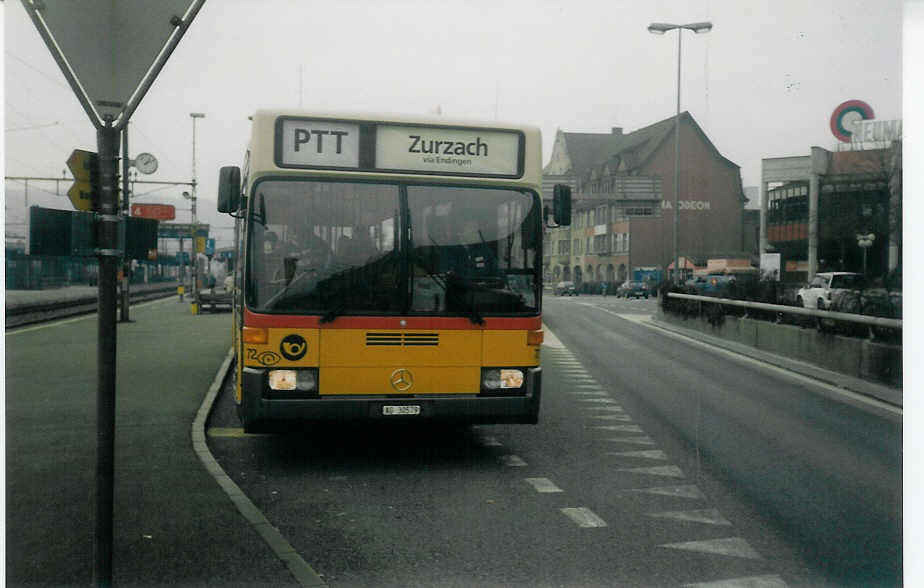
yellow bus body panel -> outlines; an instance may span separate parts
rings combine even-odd
[[[483,366],[498,367],[506,367],[535,366],[539,365],[539,345],[527,345],[527,330],[499,330],[497,331],[483,331],[483,337],[482,356],[481,361]]]
[[[320,369],[320,396],[335,395],[398,395],[477,394],[480,389],[480,367],[420,367],[410,364],[402,364],[398,367],[329,367]],[[404,382],[410,377],[410,387],[403,390],[392,385],[398,370],[405,371]]]

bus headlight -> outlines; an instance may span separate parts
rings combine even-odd
[[[505,389],[517,389],[523,387],[524,375],[523,371],[519,369],[492,368],[483,370],[482,377],[482,384],[484,389],[492,390]]]
[[[270,370],[268,374],[269,389],[277,391],[288,391],[313,392],[317,390],[317,377],[315,369],[303,369],[299,370]]]

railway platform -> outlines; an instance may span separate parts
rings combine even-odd
[[[193,423],[228,354],[230,343],[230,313],[194,314],[174,296],[132,306],[132,322],[117,325],[117,356],[113,584],[122,586],[303,586],[235,506],[204,465],[195,451]],[[85,585],[93,583],[96,473],[97,322],[95,313],[7,330],[5,337],[6,465],[5,583],[9,586],[40,585]],[[7,292],[6,309],[40,299],[65,301],[95,294],[95,288],[84,286],[33,292]]]

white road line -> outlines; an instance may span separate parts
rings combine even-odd
[[[701,510],[672,511],[653,513],[646,513],[649,517],[695,522],[714,525],[725,526],[730,526],[731,522],[721,515],[717,509],[699,509]]]
[[[616,412],[622,413],[624,410],[622,407],[616,404],[606,404],[608,405],[591,406],[587,406],[579,407],[584,410],[589,411]]]
[[[715,554],[719,555],[752,559],[762,559],[760,555],[755,551],[745,539],[738,537],[711,540],[686,542],[660,545],[660,547]]]
[[[680,485],[676,486],[672,486],[652,487],[626,490],[629,492],[649,494],[674,497],[705,500],[705,497],[696,485]]]
[[[505,456],[500,456],[499,460],[505,465],[509,467],[524,467],[528,465],[523,459],[515,455],[503,455]]]
[[[547,347],[553,349],[565,349],[565,346],[561,342],[549,328],[546,324],[543,323],[542,326],[544,332],[543,337],[543,347]]]
[[[585,507],[579,508],[562,508],[561,512],[573,520],[579,527],[583,528],[606,527],[607,523],[589,509]]]
[[[480,439],[481,445],[488,446],[502,446],[502,443],[498,441],[495,437],[491,436],[486,436]]]
[[[616,402],[609,398],[583,398],[578,400],[578,402],[586,403],[601,404],[613,404]]]
[[[635,425],[603,425],[599,426],[593,426],[594,429],[609,431],[629,432],[638,433],[643,433],[643,430],[639,426]]]
[[[668,458],[666,454],[661,450],[645,450],[641,451],[615,452],[607,452],[607,455],[625,457],[631,457],[648,459],[659,460],[667,460]]]
[[[655,443],[650,437],[644,436],[646,437],[623,437],[609,438],[605,440],[609,442],[620,443],[626,443],[640,445],[655,445]]]
[[[526,478],[525,481],[533,487],[538,493],[559,493],[564,491],[547,478]]]
[[[789,588],[786,583],[779,575],[765,575],[727,579],[713,582],[708,582],[684,584],[684,588]]]
[[[618,471],[667,477],[681,478],[684,477],[682,470],[676,466],[671,465],[667,466],[644,467],[632,468],[619,468]]]
[[[624,414],[606,414],[602,415],[592,415],[587,418],[595,419],[626,422],[631,422],[632,418],[631,416]]]

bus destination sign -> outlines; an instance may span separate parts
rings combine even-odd
[[[282,117],[276,121],[276,162],[281,167],[348,169],[394,173],[416,173],[442,175],[463,175],[497,177],[521,177],[524,136],[518,131],[395,124],[360,124],[356,122]]]
[[[397,125],[382,125],[377,128],[376,145],[376,169],[433,173],[458,173],[475,175],[514,176],[519,175],[520,134],[515,132],[491,130],[401,126]]]

